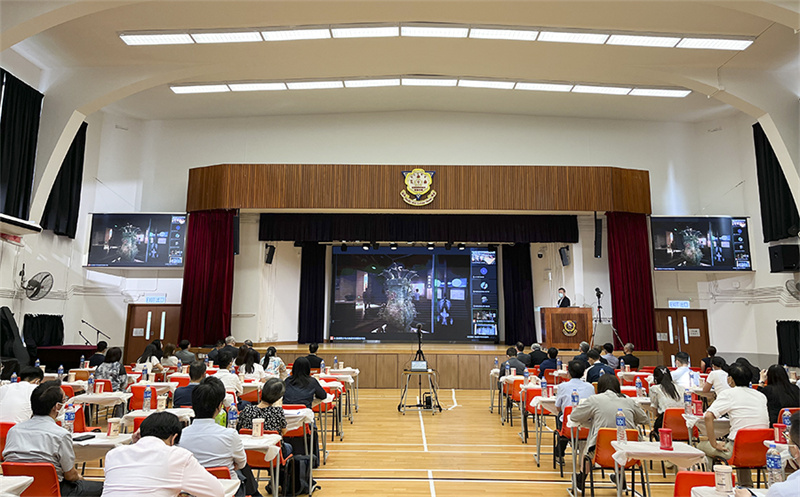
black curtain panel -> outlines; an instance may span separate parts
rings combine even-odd
[[[71,239],[75,238],[77,227],[83,175],[86,138],[88,124],[84,122],[80,127],[64,159],[47,201],[41,222],[42,228],[52,230],[55,234],[65,236]]]
[[[800,216],[782,169],[767,137],[759,123],[755,123],[753,127],[757,174],[761,212],[762,228],[765,242],[775,241],[796,236],[800,227]]]
[[[530,251],[530,243],[517,243],[513,245],[503,245],[502,250],[503,273],[505,341],[507,345],[514,345],[518,340],[529,346],[536,341],[531,262]]]
[[[326,246],[313,242],[302,243],[298,333],[298,343],[321,343],[324,339],[325,287]]]
[[[63,345],[64,337],[64,331],[63,316],[59,315],[25,314],[23,325],[23,334],[26,344],[34,343],[37,347],[56,346]]]
[[[27,220],[29,216],[39,127],[43,95],[5,70],[0,69],[0,77],[2,81],[2,108],[0,115],[0,208],[4,214]]]
[[[785,365],[792,367],[800,367],[800,321],[777,321],[777,332],[779,356],[778,360],[778,364]]]
[[[437,215],[399,214],[262,214],[260,219],[259,240],[267,241],[331,242],[341,240],[381,241],[482,242],[514,243],[519,242],[549,242],[576,243],[578,239],[577,215]]]

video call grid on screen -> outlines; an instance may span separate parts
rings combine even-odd
[[[112,214],[92,214],[89,249],[87,267],[152,268],[178,268],[183,267],[185,257],[184,246],[187,224],[187,215],[183,213],[162,213],[158,214],[140,213]]]
[[[401,244],[396,251],[387,247],[365,250],[359,245],[349,246],[346,252],[338,246],[333,246],[330,339],[335,342],[356,342],[369,341],[390,342],[417,341],[416,324],[422,322],[424,342],[498,342],[498,328],[497,251],[481,248],[468,248],[464,250],[439,248],[430,251],[425,247],[405,247]]]
[[[651,217],[651,226],[654,269],[661,271],[752,271],[752,264],[749,243],[748,221],[746,217]]]

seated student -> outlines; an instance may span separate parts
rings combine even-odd
[[[626,343],[623,348],[624,355],[619,358],[620,366],[624,363],[625,365],[630,367],[633,370],[637,370],[640,364],[639,359],[633,355],[634,347],[633,343]]]
[[[245,372],[246,378],[254,379],[260,382],[264,380],[267,376],[262,366],[258,362],[258,353],[253,349],[248,348],[246,353],[245,362],[240,366],[239,373]]]
[[[744,357],[740,357],[735,360],[735,362],[741,365],[750,372],[751,376],[750,382],[755,384],[759,381],[760,377],[760,371],[757,367],[750,363],[748,359]]]
[[[173,406],[178,407],[186,406],[191,407],[192,405],[192,393],[203,378],[205,378],[206,372],[206,365],[201,361],[196,361],[189,366],[190,383],[187,386],[179,387],[175,390],[173,397]]]
[[[557,428],[560,429],[563,422],[563,412],[565,407],[572,405],[572,395],[573,391],[577,392],[579,399],[584,399],[596,394],[593,385],[582,380],[585,370],[582,361],[569,361],[568,368],[568,372],[571,378],[568,382],[563,383],[559,385],[556,401],[556,408],[559,415],[557,419]],[[563,458],[564,450],[569,442],[569,438],[565,437],[560,437],[556,457]]]
[[[242,483],[236,495],[240,497],[247,495],[258,495],[257,485],[247,464],[246,456],[241,439],[235,430],[221,426],[215,422],[215,418],[222,408],[225,395],[225,386],[214,375],[202,380],[192,392],[192,406],[196,416],[191,425],[183,429],[179,445],[192,453],[204,468],[223,466],[228,467],[232,479],[238,478]]]
[[[161,348],[161,344],[160,340],[156,339],[146,346],[141,356],[137,360],[134,369],[136,372],[142,371],[146,365],[149,373],[163,371],[164,369],[161,364],[160,360],[163,355]]]
[[[260,364],[261,360],[261,358],[260,353],[256,350],[254,348],[254,343],[250,340],[248,339],[244,341],[244,345],[255,352],[256,358],[256,363]]]
[[[595,345],[595,346],[591,348],[596,351],[598,353],[600,362],[605,365],[608,365],[608,360],[603,357],[604,351],[602,345]]]
[[[557,366],[558,349],[554,347],[550,347],[547,352],[548,358],[543,361],[540,365],[539,377],[542,378],[546,370],[556,370]]]
[[[703,373],[707,373],[712,370],[712,360],[715,356],[718,350],[713,346],[708,346],[707,351],[708,357],[701,359],[701,370]]]
[[[786,370],[781,366],[776,364],[769,367],[766,372],[761,371],[761,378],[759,382],[758,390],[766,396],[767,400],[767,405],[771,426],[775,423],[783,423],[778,418],[780,411],[784,408],[793,408],[800,407],[800,389],[795,385],[791,384]]]
[[[673,380],[680,389],[689,389],[694,385],[693,374],[689,367],[690,357],[688,353],[682,351],[675,354],[675,363],[676,369],[671,373]]]
[[[726,372],[727,366],[723,357],[713,357],[711,362],[712,370],[708,375],[705,383],[703,387],[703,392],[711,392],[712,386],[716,394],[727,389],[731,388],[728,384],[728,373]]]
[[[586,342],[582,341],[579,346],[580,350],[580,354],[576,355],[572,360],[578,360],[584,363],[584,367],[588,369],[589,365],[587,357],[587,353],[590,349],[590,345]]]
[[[744,366],[735,363],[729,367],[728,380],[733,388],[718,393],[716,399],[710,406],[704,416],[706,431],[709,441],[702,441],[697,447],[706,454],[708,459],[708,467],[712,467],[713,458],[721,458],[726,460],[731,457],[734,441],[739,430],[743,428],[769,428],[769,418],[767,408],[767,398],[760,392],[749,387],[751,376],[750,372]],[[728,414],[731,429],[726,441],[719,441],[714,430],[714,419]],[[737,470],[737,483],[743,486],[752,486],[751,473],[750,469]]]
[[[32,414],[31,401],[31,394],[43,380],[44,374],[40,368],[28,366],[22,368],[19,375],[19,381],[15,383],[10,383],[0,387],[0,422],[20,423],[31,418]]]
[[[147,417],[141,424],[139,431],[140,439],[131,445],[123,445],[108,452],[105,458],[105,482],[102,497],[118,497],[138,495],[146,495],[150,497],[173,497],[182,492],[198,497],[216,497],[223,495],[224,491],[220,481],[206,470],[189,451],[176,445],[180,441],[182,426],[177,416],[168,412],[156,412]]]
[[[531,367],[539,366],[544,360],[548,357],[546,352],[541,349],[541,345],[538,343],[534,343],[531,347],[531,355],[530,353],[531,361]]]
[[[517,342],[516,344],[517,356],[516,354],[517,359],[521,362],[527,367],[531,367],[531,355],[524,353],[524,344],[521,342]]]
[[[128,384],[128,377],[125,368],[121,363],[122,351],[120,347],[111,347],[105,355],[103,363],[97,366],[95,373],[95,379],[107,379],[111,382],[113,391],[124,391]]]
[[[518,359],[517,354],[517,348],[513,347],[509,347],[506,351],[507,358],[499,367],[500,371],[499,375],[501,377],[505,376],[506,368],[507,364],[512,371],[512,375],[523,375],[527,367],[523,362]]]
[[[86,481],[75,468],[75,458],[71,433],[56,424],[56,416],[67,400],[66,396],[60,386],[59,380],[42,383],[31,393],[30,400],[33,416],[29,419],[17,424],[9,430],[3,455],[4,462],[42,462],[54,464],[59,483],[61,496],[100,496],[103,492],[103,482]]]
[[[283,397],[285,390],[285,386],[283,382],[277,378],[270,378],[264,385],[261,392],[261,401],[256,405],[249,405],[245,407],[239,415],[237,429],[252,429],[252,420],[258,418],[264,419],[264,431],[275,431],[282,434],[286,431],[287,424],[284,412],[280,402]]]
[[[614,376],[615,372],[613,368],[600,362],[600,354],[595,350],[588,350],[587,355],[588,361],[590,365],[586,372],[586,381],[589,383],[597,382],[601,376],[609,374]]]
[[[163,348],[163,354],[161,360],[161,364],[166,367],[177,367],[178,363],[178,357],[175,356],[175,352],[176,348],[174,344],[168,343]]]
[[[654,383],[649,390],[649,396],[651,400],[651,406],[657,413],[651,433],[652,438],[658,439],[658,429],[663,427],[663,422],[664,412],[669,408],[684,408],[683,399],[683,392],[678,390],[672,379],[669,369],[664,366],[659,366],[654,369],[653,376]]]
[[[238,395],[243,394],[243,387],[238,375],[231,373],[229,369],[234,359],[234,356],[226,351],[222,351],[218,356],[218,361],[219,369],[213,376],[221,381],[225,387],[225,390],[232,390]]]
[[[184,339],[179,342],[178,346],[178,350],[176,350],[174,355],[182,361],[182,365],[187,366],[191,364],[197,360],[195,354],[188,350],[191,345],[189,340]]]
[[[607,364],[614,369],[618,369],[619,364],[619,360],[613,354],[614,347],[612,343],[606,343],[602,346],[603,348],[603,352],[600,356],[605,359]]]
[[[104,362],[106,350],[108,346],[107,342],[103,341],[99,341],[97,344],[97,348],[95,353],[89,358],[89,367],[96,367]]]
[[[305,357],[308,361],[311,369],[319,369],[321,365],[322,360],[323,359],[316,355],[319,346],[317,343],[310,343],[309,346],[309,354]]]
[[[218,359],[219,352],[224,348],[225,344],[225,340],[217,340],[215,344],[214,348],[211,349],[207,355],[208,359],[216,364]]]
[[[285,364],[280,357],[277,356],[277,351],[274,346],[270,346],[267,350],[262,362],[262,366],[265,371],[265,373],[279,376],[281,380],[285,380],[288,376],[288,373]]]
[[[316,379],[310,376],[310,366],[308,360],[304,357],[300,357],[295,360],[293,366],[291,375],[285,381],[285,390],[283,403],[290,405],[304,405],[311,409],[314,398],[324,400],[328,395]]]

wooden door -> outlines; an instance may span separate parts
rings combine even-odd
[[[129,304],[126,325],[124,351],[124,364],[134,363],[141,355],[147,345],[156,339],[161,339],[162,346],[168,343],[177,344],[179,335],[181,304]]]
[[[688,353],[690,357],[692,366],[700,366],[700,360],[706,356],[706,350],[709,345],[707,311],[703,309],[655,309],[657,341],[664,365],[672,366],[672,357],[681,351]]]

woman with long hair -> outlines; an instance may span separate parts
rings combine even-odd
[[[657,413],[652,432],[657,435],[659,428],[663,427],[663,422],[664,412],[669,408],[683,408],[682,392],[679,391],[672,379],[669,369],[662,365],[656,367],[653,373],[654,384],[650,388],[650,392],[651,406]]]
[[[266,375],[262,366],[258,362],[258,354],[254,349],[249,349],[245,361],[238,371],[242,372],[243,371],[246,377],[255,379],[258,381],[263,381]]]
[[[281,358],[277,356],[277,352],[275,346],[270,346],[267,350],[262,363],[263,368],[267,374],[279,376],[281,380],[285,380],[288,376],[287,369]]]
[[[146,346],[141,356],[137,360],[135,367],[135,371],[142,371],[143,367],[148,366],[149,370],[158,372],[163,370],[160,360],[162,356],[161,345],[160,340],[156,339]]]
[[[96,379],[106,379],[110,380],[114,391],[124,391],[127,386],[127,375],[124,366],[121,364],[122,352],[119,347],[112,347],[105,353],[104,362],[97,367],[94,374]]]
[[[715,346],[709,346],[707,349],[708,356],[702,359],[701,360],[701,371],[704,373],[708,373],[712,368],[712,359],[716,356],[717,350]]]
[[[239,347],[237,355],[234,362],[236,366],[242,366],[246,362],[248,351],[251,349],[245,345]]]
[[[767,398],[767,407],[771,426],[775,423],[782,422],[777,419],[782,408],[795,408],[800,407],[800,389],[795,385],[791,384],[787,372],[782,366],[776,364],[769,367],[766,372],[761,371],[761,380],[758,388]]]
[[[161,359],[161,364],[165,366],[169,366],[176,367],[178,364],[178,358],[174,354],[176,348],[174,344],[168,343],[163,348],[163,355]]]
[[[742,365],[751,372],[752,379],[751,380],[752,383],[758,383],[760,376],[760,370],[749,362],[745,357],[738,357],[734,363],[737,363]]]
[[[317,380],[310,375],[310,365],[308,360],[304,357],[300,357],[294,361],[291,376],[285,380],[286,389],[284,395],[284,404],[303,404],[308,408],[312,408],[312,403],[315,398],[323,400],[327,397],[327,394]]]

